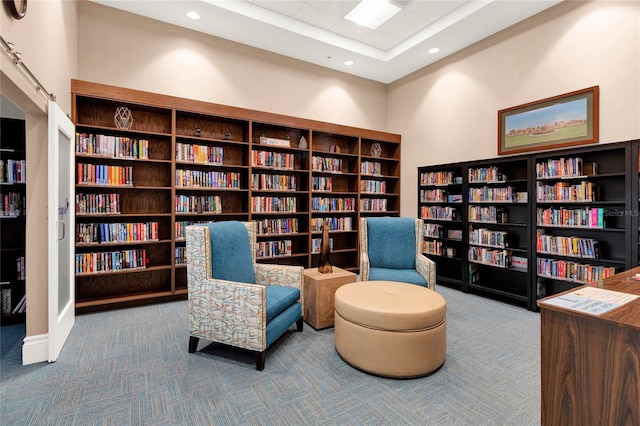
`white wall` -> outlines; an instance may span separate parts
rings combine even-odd
[[[88,2],[82,2],[79,8],[79,79],[157,93],[304,118],[377,130],[385,130],[387,126],[386,85],[313,65],[182,28]]]
[[[624,1],[581,2],[567,1],[499,34],[491,37],[455,55],[391,84],[388,93],[389,131],[402,134],[402,165],[401,214],[408,216],[417,215],[417,166],[497,157],[497,111],[502,109],[596,85],[600,86],[600,143],[606,143],[640,138],[640,2]]]

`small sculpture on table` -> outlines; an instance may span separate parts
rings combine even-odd
[[[320,252],[320,261],[318,271],[323,274],[326,273],[333,273],[330,257],[330,247],[329,230],[330,226],[327,224],[322,225],[322,234]]]

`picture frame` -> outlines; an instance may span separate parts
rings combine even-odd
[[[498,110],[498,154],[501,155],[551,149],[586,144],[597,143],[599,136],[599,85],[579,90],[509,108]]]

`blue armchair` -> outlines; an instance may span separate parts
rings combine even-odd
[[[189,353],[197,351],[199,339],[203,339],[245,349],[255,353],[256,370],[264,370],[266,349],[295,323],[299,332],[303,330],[302,308],[303,298],[302,288],[303,268],[299,266],[256,264],[256,222],[223,221],[204,225],[186,226],[187,270],[187,279],[189,303]]]
[[[422,254],[422,235],[423,223],[421,219],[391,217],[376,217],[372,218],[361,218],[359,232],[360,272],[362,281],[382,280],[387,281],[396,281],[420,285],[435,290],[436,280],[436,266],[434,262]]]

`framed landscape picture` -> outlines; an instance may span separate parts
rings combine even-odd
[[[498,155],[572,146],[598,142],[598,114],[599,86],[584,89],[505,109],[498,111]]]

